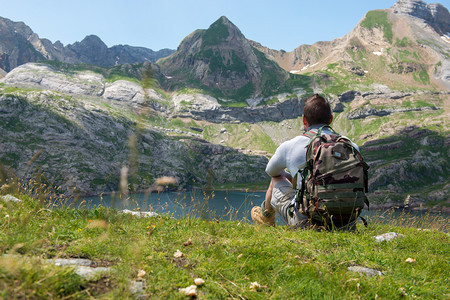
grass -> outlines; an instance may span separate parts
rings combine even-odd
[[[364,19],[361,23],[361,26],[366,28],[368,29],[372,29],[373,27],[377,27],[383,30],[384,36],[389,42],[390,43],[392,43],[393,39],[392,25],[390,23],[387,16],[387,12],[385,11],[373,10],[374,11],[369,11],[366,15]]]
[[[0,201],[0,298],[67,298],[74,299],[97,298],[133,298],[129,283],[138,280],[145,283],[144,294],[150,298],[183,299],[184,295],[178,289],[193,285],[193,279],[199,277],[206,281],[197,290],[199,299],[266,299],[270,298],[289,299],[295,298],[322,299],[390,299],[411,298],[442,299],[449,296],[448,280],[450,247],[448,231],[448,219],[430,215],[412,219],[406,215],[382,223],[370,219],[368,228],[359,225],[357,233],[342,232],[294,231],[285,226],[261,227],[250,224],[247,220],[219,219],[186,216],[176,219],[167,214],[152,218],[139,218],[120,213],[116,210],[100,206],[90,210],[81,208],[52,207],[46,199],[47,194],[38,187],[30,185],[22,189],[12,186],[2,187],[2,194],[10,193],[24,201],[19,203]],[[64,268],[45,263],[45,258],[87,258],[99,265],[111,266],[110,272],[88,280],[77,275],[72,268]],[[348,271],[349,266],[362,266],[381,271],[384,275],[371,277]],[[404,238],[378,244],[373,237],[391,231],[403,234]],[[173,257],[177,249],[182,252],[182,257]],[[258,282],[259,288],[249,288],[252,282]],[[415,263],[404,262],[408,257],[415,258]]]
[[[219,143],[223,141],[225,145],[236,148],[244,148],[250,150],[258,150],[265,151],[269,153],[274,153],[277,147],[277,146],[270,136],[268,136],[266,132],[258,126],[247,123],[241,123],[239,124],[209,124],[204,126],[203,137],[207,140],[214,143]],[[222,128],[226,128],[226,132],[221,133]]]

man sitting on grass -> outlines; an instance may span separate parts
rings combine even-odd
[[[277,212],[286,223],[294,228],[304,228],[310,225],[307,218],[301,211],[291,205],[296,194],[297,190],[301,188],[301,177],[297,181],[297,187],[293,187],[292,182],[292,176],[297,172],[300,165],[304,164],[306,160],[307,146],[310,141],[308,136],[300,135],[292,139],[281,144],[277,149],[274,155],[267,164],[266,171],[272,178],[264,200],[261,207],[257,206],[252,208],[251,215],[254,223],[266,225],[270,226],[275,224],[275,212]],[[306,130],[315,133],[323,126],[331,124],[333,117],[329,104],[321,95],[316,94],[306,99],[303,115],[303,125]],[[322,131],[323,134],[331,134],[330,128],[324,127]],[[355,148],[359,151],[358,147],[352,143]]]

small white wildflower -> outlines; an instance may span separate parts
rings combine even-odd
[[[412,258],[408,258],[404,261],[408,263],[415,263],[416,261],[416,260]]]
[[[250,284],[250,289],[252,290],[256,290],[261,288],[261,285],[257,282],[256,281],[251,283]]]
[[[206,282],[201,278],[195,278],[194,281],[195,285],[200,286],[204,284]]]
[[[146,275],[146,272],[143,270],[139,270],[138,273],[137,277],[138,275],[138,277],[142,277]]]
[[[184,256],[184,255],[181,251],[177,249],[173,256],[176,258],[180,258]]]
[[[191,285],[191,286],[184,288],[179,289],[179,292],[183,293],[188,296],[196,296],[197,294],[197,286],[195,285]]]
[[[7,213],[5,216],[5,218],[9,218],[10,217]]]

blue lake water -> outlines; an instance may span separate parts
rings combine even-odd
[[[146,193],[132,195],[126,198],[122,198],[117,195],[106,195],[99,197],[90,197],[82,199],[74,200],[70,204],[75,207],[81,207],[92,208],[100,206],[111,207],[121,210],[125,209],[156,212],[160,214],[168,214],[176,218],[187,216],[198,217],[209,219],[247,221],[251,221],[250,212],[252,207],[261,204],[266,194],[262,192],[228,191],[221,191],[207,192],[200,190],[192,190],[194,191],[153,193],[145,194]],[[430,223],[439,222],[439,228],[447,232],[450,219],[449,215],[432,214],[424,212],[383,211],[365,210],[360,214],[369,221],[383,222],[395,219],[401,219],[403,223],[414,221],[414,227],[422,227],[421,220],[428,225],[423,228],[429,227]],[[282,224],[282,220],[278,220],[277,223]],[[404,218],[397,218],[402,214]],[[398,225],[402,224],[394,223]]]

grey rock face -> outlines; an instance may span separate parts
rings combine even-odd
[[[48,89],[68,94],[89,95],[99,96],[103,94],[104,84],[104,79],[101,75],[90,72],[81,72],[71,76],[56,71],[49,66],[36,64],[25,64],[8,73],[1,81],[2,82],[9,85],[21,87],[32,87],[42,89]]]
[[[344,102],[350,102],[354,100],[355,98],[356,97],[361,95],[362,94],[358,91],[351,90],[346,92],[345,92],[339,95],[338,96],[339,101]]]
[[[442,28],[442,33],[449,33],[450,31],[450,15],[448,9],[443,6],[443,5],[437,3],[433,3],[428,5],[429,8],[432,15],[434,24]]]
[[[286,119],[293,119],[302,115],[304,106],[304,99],[292,98],[270,106],[250,107],[235,108],[233,107],[225,107],[217,105],[218,104],[204,107],[195,107],[198,109],[191,109],[187,107],[183,110],[179,111],[178,115],[190,116],[191,117],[198,120],[204,119],[216,123],[238,123],[242,122],[255,123],[263,121],[270,121],[279,122]]]
[[[13,22],[8,19],[0,17],[0,68],[7,72],[8,72],[17,66],[32,61],[36,61],[45,58],[42,54],[35,49],[28,39],[32,36],[33,33],[31,29],[22,22]]]
[[[340,112],[344,111],[344,107],[350,102],[361,99],[368,100],[378,99],[395,100],[401,99],[413,95],[409,92],[391,91],[387,86],[381,85],[375,85],[371,91],[364,92],[362,93],[358,91],[352,90],[347,91],[341,94],[336,98],[330,100],[330,104],[334,107],[333,112]],[[432,106],[429,107],[414,107],[410,108],[404,107],[390,107],[382,108],[364,107],[360,107],[352,111],[346,116],[349,120],[366,118],[370,116],[385,116],[399,112],[417,111],[438,110],[443,108]]]
[[[411,15],[428,21],[432,20],[432,16],[431,12],[426,3],[420,0],[399,0],[391,7],[394,11],[394,13]]]
[[[401,14],[410,15],[424,20],[432,26],[438,33],[443,34],[447,34],[450,30],[450,16],[449,12],[445,7],[440,4],[435,3],[427,5],[426,3],[420,0],[399,0],[393,5],[391,9],[397,14]]]
[[[106,99],[111,100],[121,101],[129,103],[133,105],[140,104],[142,105],[146,102],[144,89],[139,84],[132,82],[124,80],[119,80],[109,84],[106,84],[104,92],[102,97]]]

